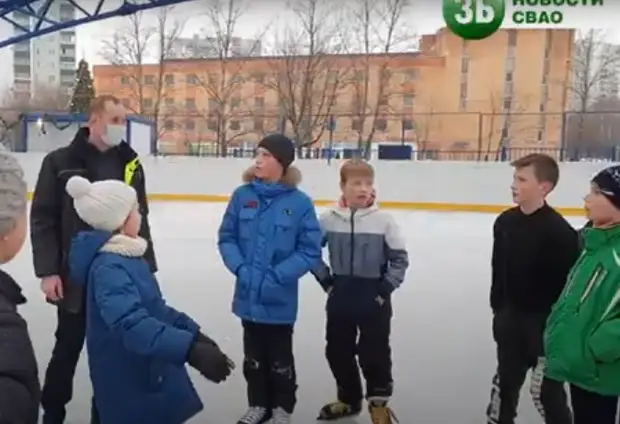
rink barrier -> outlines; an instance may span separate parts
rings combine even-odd
[[[507,205],[477,204],[426,202],[381,201],[379,201],[379,206],[386,209],[419,211],[438,212],[459,212],[482,213],[497,214],[511,207]],[[186,202],[209,203],[224,203],[229,202],[230,196],[222,195],[167,193],[153,193],[148,195],[148,200],[158,202]],[[555,208],[564,216],[580,217],[584,216],[584,208],[564,207]],[[334,205],[335,200],[318,199],[313,202],[317,207]],[[28,193],[29,201],[33,193]]]
[[[398,210],[424,211],[433,212],[461,212],[482,213],[497,214],[507,209],[512,206],[506,205],[476,204],[425,202],[382,201],[381,201],[378,203],[382,208]],[[194,194],[168,193],[153,193],[148,195],[149,201],[162,202],[190,202],[213,203],[224,203],[229,201],[230,196],[222,195]],[[577,216],[582,217],[584,214],[583,208],[559,207],[557,209],[563,216]],[[317,199],[313,202],[317,206],[328,206],[334,204],[334,200]],[[27,198],[31,199],[33,193],[29,193]]]

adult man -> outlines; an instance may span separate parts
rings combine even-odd
[[[67,405],[72,397],[74,374],[84,342],[86,321],[82,308],[83,294],[79,288],[68,281],[67,256],[71,241],[77,232],[89,228],[75,213],[72,200],[65,190],[66,181],[72,176],[79,175],[93,181],[112,179],[123,180],[134,187],[138,195],[142,220],[140,235],[150,242],[145,255],[153,273],[157,271],[150,233],[144,174],[136,153],[124,140],[126,132],[126,110],[115,96],[103,95],[94,99],[90,107],[88,125],[79,130],[70,145],[50,152],[43,160],[34,193],[31,210],[31,239],[36,276],[42,279],[41,287],[48,301],[58,306],[56,340],[51,359],[46,372],[42,396],[42,405],[44,412],[43,424],[63,424]],[[91,414],[91,423],[98,423],[98,417],[93,403]]]

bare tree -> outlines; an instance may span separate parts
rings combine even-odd
[[[206,6],[207,29],[205,31],[205,37],[213,45],[211,54],[213,58],[218,58],[214,68],[207,68],[204,74],[195,76],[195,81],[209,100],[206,110],[202,111],[202,115],[206,118],[208,129],[216,134],[216,143],[218,150],[218,155],[226,155],[228,145],[235,140],[245,135],[254,133],[254,128],[248,128],[246,119],[251,112],[248,108],[249,96],[244,94],[242,89],[244,84],[248,81],[248,67],[251,57],[261,53],[262,40],[268,26],[250,40],[243,40],[252,43],[239,54],[236,50],[235,41],[242,41],[236,35],[238,21],[250,6],[250,0],[210,0]]]
[[[337,5],[326,0],[295,0],[289,7],[295,19],[275,41],[276,57],[269,61],[270,72],[264,83],[266,88],[274,93],[278,100],[278,129],[284,133],[290,124],[290,132],[299,148],[313,144],[320,140],[326,129],[326,125],[334,109],[338,93],[343,87],[348,69],[347,60],[338,54],[345,52],[343,38],[338,26],[340,19]]]
[[[438,111],[432,98],[429,98],[422,101],[421,104],[416,100],[420,107],[421,112],[415,114],[415,118],[413,124],[413,132],[415,137],[416,147],[421,157],[424,158],[428,149],[432,145],[434,136],[441,132],[441,120],[437,119]]]
[[[402,56],[394,52],[413,49],[416,37],[410,28],[410,22],[406,21],[405,13],[410,5],[410,0],[359,0],[352,3],[350,10],[351,27],[347,31],[358,36],[356,42],[352,47],[352,53],[359,53],[354,56],[354,71],[350,82],[353,88],[354,96],[352,112],[357,123],[356,128],[358,148],[363,149],[365,157],[369,157],[373,139],[379,123],[385,121],[385,116],[390,113],[391,99],[397,95],[405,94],[393,83],[393,62]],[[411,74],[416,70],[409,70]]]
[[[160,8],[155,24],[149,24],[144,13],[133,14],[127,17],[126,25],[115,32],[111,40],[103,40],[102,55],[108,62],[121,68],[131,94],[130,105],[131,112],[152,118],[157,127],[158,139],[168,128],[163,123],[173,116],[175,110],[173,105],[165,104],[165,99],[172,98],[174,87],[174,81],[168,79],[166,72],[166,61],[171,55],[174,45],[182,30],[182,26],[178,21],[171,19],[172,7]],[[152,67],[147,67],[151,56],[155,56],[156,64],[155,70],[151,72]]]
[[[572,96],[573,109],[577,112],[576,138],[570,144],[579,145],[593,141],[584,139],[584,133],[586,122],[586,116],[594,104],[602,97],[613,95],[617,95],[620,81],[620,46],[606,42],[606,32],[594,29],[579,35],[574,45],[574,51],[572,61],[572,79],[568,89]]]

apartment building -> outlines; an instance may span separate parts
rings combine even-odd
[[[425,150],[494,150],[500,147],[559,147],[562,130],[562,114],[567,108],[567,93],[574,34],[572,30],[505,29],[484,40],[465,41],[442,28],[438,33],[421,36],[419,52],[369,55],[326,55],[319,58],[297,57],[237,57],[222,62],[217,59],[183,59],[167,61],[159,79],[160,66],[148,64],[141,69],[108,65],[95,66],[93,72],[96,92],[114,94],[122,98],[127,107],[142,114],[158,117],[161,150],[183,153],[196,144],[212,144],[225,139],[228,145],[254,143],[267,132],[281,130],[283,122],[290,118],[292,103],[297,113],[302,106],[312,111],[307,116],[297,117],[298,125],[305,125],[316,145],[325,145],[330,139],[339,146],[355,147],[360,138],[385,143],[412,143]],[[312,100],[303,106],[305,73],[310,69],[323,74],[313,76]],[[223,87],[228,98],[223,112],[221,103],[222,92],[213,92],[216,87]],[[316,94],[326,87],[334,87],[327,97]],[[328,84],[335,74],[340,82],[335,86]],[[158,89],[158,80],[164,81],[163,90]],[[290,133],[290,121],[285,130]]]
[[[76,60],[76,40],[75,29],[71,28],[50,34],[19,42],[8,48],[12,53],[7,57],[11,76],[9,84],[14,97],[25,99],[43,92],[47,95],[53,92],[70,95],[75,84]],[[70,3],[58,0],[50,5],[48,16],[63,21],[75,20],[75,7]],[[12,12],[12,19],[20,26],[14,26],[10,29],[15,33],[25,32],[19,27],[30,28],[34,23],[31,17],[20,12]]]

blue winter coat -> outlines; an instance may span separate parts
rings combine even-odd
[[[191,345],[199,329],[198,325],[187,316],[166,305],[158,285],[145,260],[138,257],[127,257],[112,253],[98,252],[113,234],[99,231],[80,232],[74,239],[69,254],[69,264],[72,281],[86,286],[86,339],[89,365],[95,400],[102,424],[181,424],[201,411],[203,407],[184,366]]]
[[[267,183],[254,179],[236,189],[227,207],[219,232],[219,250],[226,267],[237,277],[231,311],[241,319],[260,323],[275,324],[291,324],[296,321],[298,310],[298,280],[315,266],[321,258],[321,231],[312,201],[307,195],[295,187],[299,174],[296,168],[289,168],[286,179],[279,183]]]

